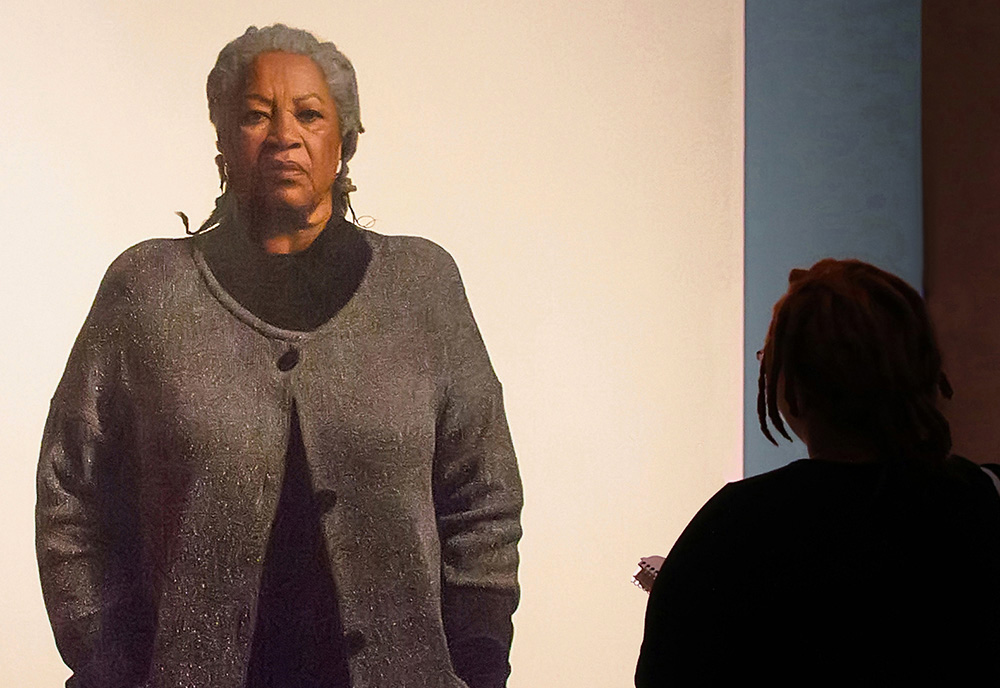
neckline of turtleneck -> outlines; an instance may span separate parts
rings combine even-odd
[[[246,228],[235,222],[225,223],[198,238],[206,264],[222,288],[243,307],[266,323],[285,330],[313,331],[334,317],[352,297],[362,280],[371,257],[371,250],[358,228],[342,217],[333,217],[306,250],[288,254],[269,254],[249,236]]]

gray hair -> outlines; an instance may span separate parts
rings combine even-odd
[[[336,107],[342,144],[341,155],[341,169],[333,185],[335,209],[345,213],[349,203],[348,194],[355,189],[347,175],[347,163],[353,156],[357,148],[358,136],[364,129],[361,123],[356,75],[350,60],[330,42],[320,42],[309,32],[278,24],[259,29],[251,25],[243,35],[228,43],[219,54],[215,65],[209,74],[206,87],[210,119],[221,139],[233,124],[231,120],[234,105],[243,95],[247,69],[258,55],[266,52],[279,51],[303,55],[312,59],[321,69]],[[223,219],[223,207],[228,205],[225,191],[217,201],[215,210],[199,231],[209,228]]]

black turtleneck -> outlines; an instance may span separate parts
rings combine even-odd
[[[362,280],[371,257],[371,249],[355,226],[342,217],[333,217],[308,248],[294,254],[268,254],[248,236],[244,228],[236,224],[221,227],[206,234],[201,238],[205,259],[219,283],[243,306],[266,322],[285,329],[304,331],[314,330],[334,316],[348,302]]]

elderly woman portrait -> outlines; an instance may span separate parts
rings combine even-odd
[[[347,170],[362,131],[355,72],[343,53],[303,31],[278,25],[250,29],[223,49],[207,80],[209,114],[217,135],[222,192],[209,219],[190,238],[148,240],[129,249],[110,265],[52,400],[38,468],[37,551],[45,601],[59,649],[77,688],[195,688],[381,686],[490,687],[506,685],[517,585],[521,489],[500,390],[452,258],[429,240],[375,234],[345,220],[352,186]]]

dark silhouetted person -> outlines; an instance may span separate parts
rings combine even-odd
[[[729,685],[762,678],[766,685],[966,685],[998,685],[1000,648],[1000,497],[989,472],[952,454],[949,427],[937,404],[951,394],[922,298],[901,279],[860,261],[823,260],[808,270],[792,270],[789,290],[776,304],[760,363],[758,409],[762,432],[774,443],[768,422],[790,440],[786,425],[807,445],[809,458],[724,487],[698,513],[673,547],[651,591],[636,678],[638,688],[673,685]]]

